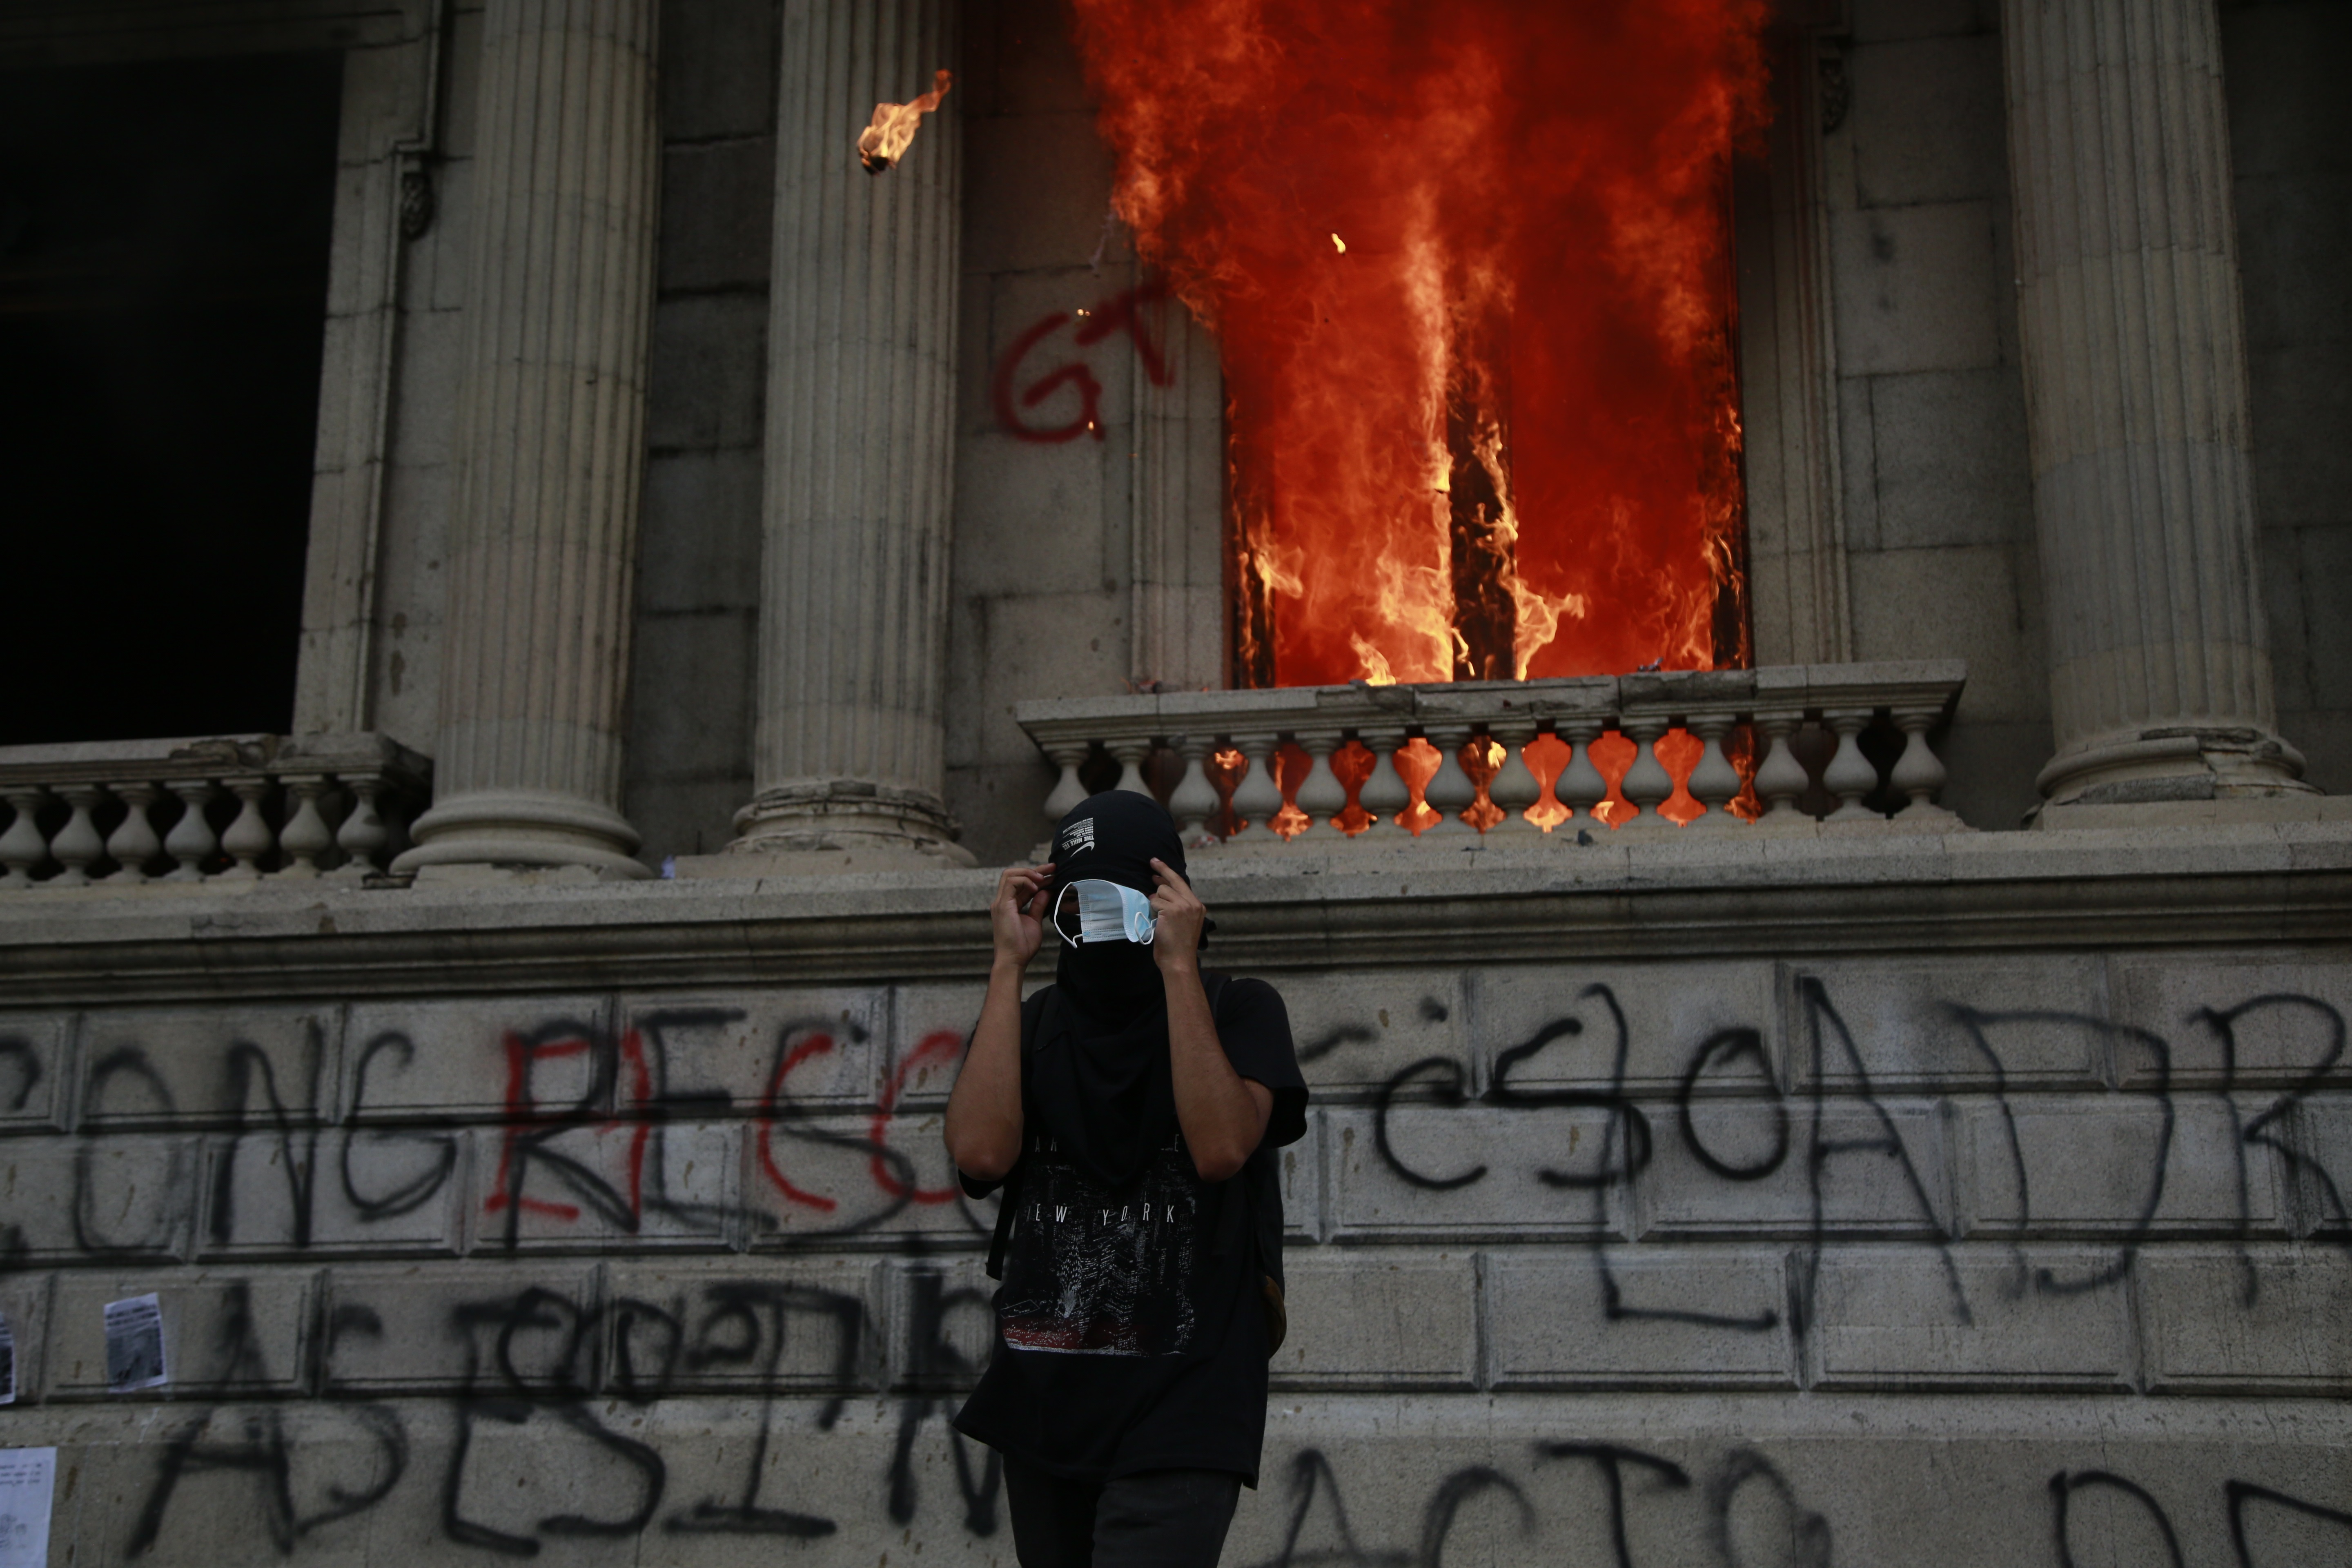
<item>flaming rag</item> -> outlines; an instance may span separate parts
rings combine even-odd
[[[952,83],[951,72],[942,68],[936,71],[933,89],[903,105],[886,102],[877,104],[869,126],[860,135],[856,147],[863,164],[870,174],[878,174],[887,171],[905,154],[918,129],[921,115],[937,110]]]

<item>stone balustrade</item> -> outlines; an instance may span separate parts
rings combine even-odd
[[[1159,794],[1148,780],[1174,778],[1164,797],[1192,847],[1475,842],[1476,837],[1589,843],[1594,832],[1763,831],[1863,825],[1944,833],[1965,826],[1936,802],[1947,774],[1928,739],[1949,717],[1966,679],[1963,661],[1934,660],[1493,682],[1174,692],[1023,702],[1015,719],[1061,773],[1043,811],[1056,819],[1118,764],[1118,787]]]
[[[383,868],[405,843],[406,826],[430,800],[431,761],[377,733],[289,737],[258,735],[0,747],[1,889],[163,883],[222,883],[263,878],[358,879]]]

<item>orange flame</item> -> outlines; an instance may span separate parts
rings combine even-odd
[[[869,174],[878,174],[891,169],[905,154],[916,134],[922,114],[936,110],[952,84],[952,74],[945,68],[936,70],[933,89],[905,104],[877,103],[869,124],[857,140],[857,153]]]
[[[1734,142],[1763,125],[1762,0],[1075,0],[1078,37],[1118,167],[1116,203],[1141,249],[1221,340],[1227,390],[1241,663],[1249,684],[1545,676],[1747,663],[1727,171]]]

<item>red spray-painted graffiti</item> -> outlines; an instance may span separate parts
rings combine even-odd
[[[997,364],[991,384],[992,408],[999,426],[1016,439],[1034,444],[1060,444],[1090,433],[1098,441],[1106,438],[1100,416],[1101,384],[1082,357],[1053,367],[1022,387],[1022,369],[1032,353],[1074,319],[1071,312],[1054,312],[1037,321],[1013,342]],[[1080,322],[1073,337],[1076,347],[1089,348],[1122,330],[1131,337],[1142,371],[1154,385],[1169,385],[1173,380],[1146,313],[1169,297],[1165,280],[1154,279],[1075,314]],[[1033,425],[1023,411],[1035,409],[1066,385],[1076,389],[1079,406],[1075,416],[1063,425]]]

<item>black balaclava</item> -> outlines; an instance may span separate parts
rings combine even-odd
[[[1055,867],[1049,887],[1048,924],[1052,926],[1065,887],[1076,880],[1097,879],[1129,887],[1149,896],[1159,888],[1150,861],[1155,856],[1181,876],[1187,874],[1183,847],[1172,816],[1150,796],[1116,789],[1089,797],[1066,814],[1056,827],[1050,856]],[[1115,1032],[1163,1007],[1166,994],[1150,947],[1125,941],[1070,944],[1050,930],[1045,939],[1060,945],[1056,984],[1086,1019],[1087,1035]]]
[[[1168,1145],[1176,1131],[1168,1042],[1165,986],[1150,947],[1121,940],[1072,945],[1049,929],[1045,940],[1061,944],[1055,985],[1066,1004],[1033,1059],[1033,1102],[1046,1128],[1074,1162],[1116,1189],[1139,1176],[1154,1150]],[[1065,886],[1078,879],[1099,879],[1150,894],[1158,888],[1150,860],[1155,856],[1182,876],[1186,868],[1181,844],[1171,816],[1149,795],[1114,790],[1092,796],[1065,816],[1055,833],[1047,918],[1050,928]]]

